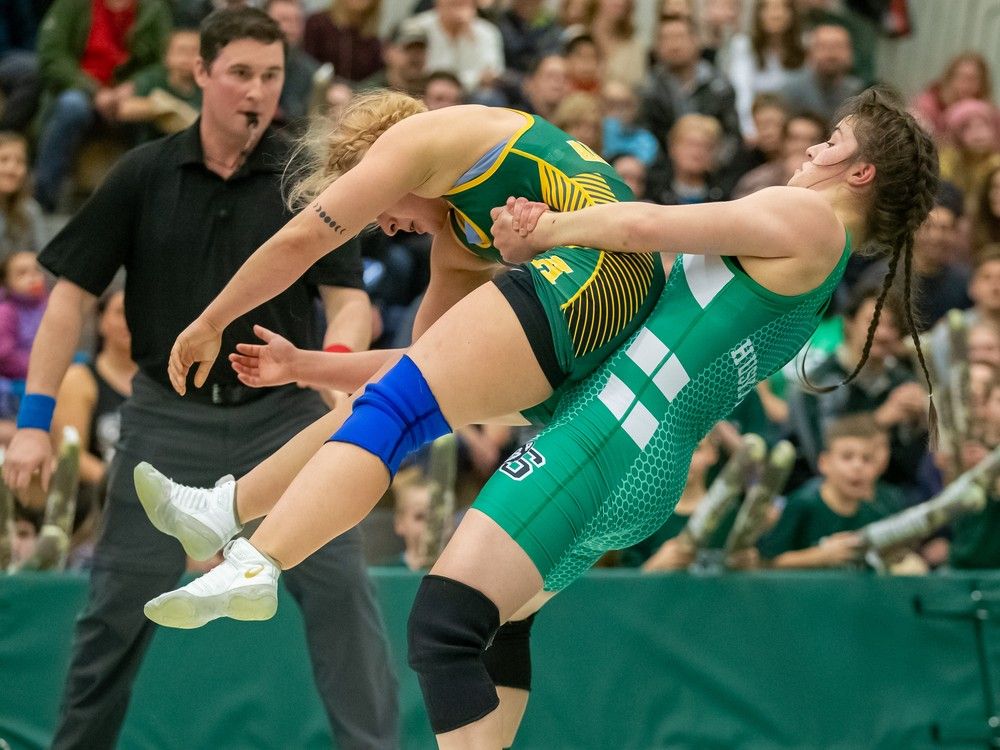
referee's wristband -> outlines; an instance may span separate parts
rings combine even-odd
[[[338,343],[334,343],[328,345],[323,348],[323,351],[329,353],[352,353],[353,350],[349,347],[343,344]]]
[[[48,432],[51,426],[56,400],[52,395],[29,393],[22,397],[18,413],[16,425],[18,429],[27,428],[39,429]]]

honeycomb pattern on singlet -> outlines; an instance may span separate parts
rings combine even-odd
[[[756,383],[768,377],[797,356],[819,321],[817,300],[826,301],[841,276],[835,272],[810,296],[754,330],[734,332],[733,339],[697,343],[714,347],[718,353],[708,352],[707,365],[695,372],[666,407],[651,411],[659,423],[643,450],[636,446],[631,462],[608,496],[577,537],[576,544],[560,559],[545,578],[545,590],[558,591],[589,569],[605,551],[624,548],[647,538],[664,523],[679,499],[686,482],[691,456],[698,443],[717,422],[727,417],[738,404],[738,373],[731,354],[731,346],[749,337],[757,354]],[[599,398],[610,378],[622,370],[631,344],[643,333],[641,329],[590,377],[565,395],[551,425],[541,434],[560,429],[589,410],[606,408]],[[643,327],[655,333],[670,325],[659,303]],[[655,389],[649,377],[640,386],[633,377],[633,389],[640,401]],[[661,299],[676,292],[680,277],[676,270],[669,277]],[[675,345],[676,351],[695,344],[691,341]],[[600,461],[600,453],[593,460]]]

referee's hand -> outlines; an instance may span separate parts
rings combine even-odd
[[[200,318],[198,318],[179,334],[172,348],[168,368],[168,375],[172,385],[178,394],[182,396],[186,394],[187,378],[191,367],[197,363],[197,367],[194,378],[194,385],[197,389],[203,386],[221,349],[222,332]]]
[[[3,460],[3,479],[7,486],[26,507],[38,509],[45,507],[45,502],[54,464],[51,439],[48,431],[32,428],[22,428],[15,433],[8,447]]]

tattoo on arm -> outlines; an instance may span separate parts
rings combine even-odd
[[[314,205],[314,208],[320,219],[332,229],[342,235],[346,233],[348,230],[328,214],[318,205]]]

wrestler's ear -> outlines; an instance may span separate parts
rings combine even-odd
[[[870,162],[858,161],[851,166],[848,176],[848,183],[853,187],[863,187],[871,185],[874,181],[876,174],[876,166]]]

